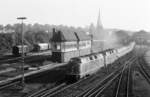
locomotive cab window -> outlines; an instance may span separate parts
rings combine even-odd
[[[82,63],[86,63],[87,60],[84,58],[82,58],[81,61]]]
[[[80,58],[73,58],[69,60],[71,61],[69,62],[72,62],[81,63],[81,62]]]

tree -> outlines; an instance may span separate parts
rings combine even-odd
[[[3,30],[3,27],[5,26],[1,25],[0,26],[0,30]]]
[[[126,31],[120,30],[121,31],[116,31],[115,34],[117,38],[118,43],[123,45],[127,45],[130,41],[131,38],[130,37],[127,33]]]

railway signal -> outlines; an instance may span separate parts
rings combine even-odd
[[[25,17],[19,17],[16,19],[21,20],[21,30],[22,42],[21,40],[22,46],[22,83],[21,81],[22,85],[22,88],[24,88],[25,84],[24,71],[24,37],[23,24],[23,20],[28,19]]]

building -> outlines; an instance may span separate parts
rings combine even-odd
[[[70,59],[71,58],[85,55],[90,54],[91,50],[91,40],[89,36],[84,32],[72,32],[60,31],[56,31],[54,28],[53,31],[53,36],[51,40],[52,44],[52,60],[55,62],[68,62]]]
[[[53,30],[53,36],[51,40],[52,44],[52,60],[58,62],[66,62],[70,60],[70,58],[75,57],[73,56],[77,56],[79,55],[77,51],[77,39],[74,33],[70,32],[60,31],[56,31],[54,28]]]
[[[77,41],[79,53],[79,56],[86,55],[91,53],[91,37],[89,36],[84,32],[75,32],[76,38],[77,36]]]

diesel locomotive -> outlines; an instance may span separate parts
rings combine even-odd
[[[107,65],[112,63],[119,58],[124,55],[132,51],[135,45],[135,43],[132,43],[127,46],[121,48],[115,49],[110,49],[102,52],[96,53],[94,53],[87,55],[73,58],[72,57],[68,63],[69,68],[68,69],[66,77],[67,80],[72,80],[76,81],[82,78],[97,72],[102,66],[103,68],[105,63]]]

